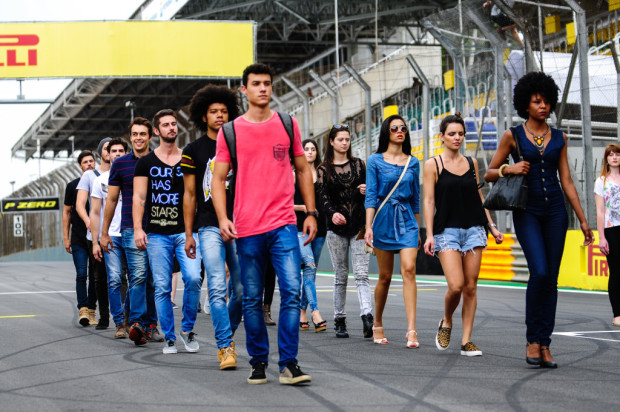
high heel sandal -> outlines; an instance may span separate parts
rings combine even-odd
[[[301,322],[300,320],[299,324],[300,330],[309,330],[309,323],[308,321],[304,322]]]
[[[417,333],[415,330],[411,330],[406,334],[407,344],[406,344],[408,348],[417,348],[419,347],[419,343],[417,339]],[[415,339],[416,340],[410,340],[409,337],[410,334],[413,334]]]
[[[326,329],[327,322],[324,320],[318,323],[314,323],[314,320],[313,323],[314,327],[314,331],[315,333],[323,331],[327,330]]]
[[[374,331],[379,330],[383,330],[383,327],[377,327],[373,326],[372,328],[373,332],[373,340],[374,344],[387,344],[389,343],[387,339],[388,338],[382,337],[384,338],[375,338],[374,335]]]

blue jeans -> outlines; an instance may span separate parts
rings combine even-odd
[[[129,323],[132,324],[137,322],[143,326],[157,323],[157,314],[155,305],[154,294],[153,276],[149,268],[147,252],[136,247],[134,239],[134,233],[133,229],[123,229],[121,232],[122,244],[127,261],[129,295],[131,303],[129,317]]]
[[[215,332],[215,338],[218,349],[231,346],[232,336],[241,322],[243,299],[243,289],[235,242],[227,242],[223,241],[218,227],[210,226],[199,228],[198,233],[200,250],[206,271],[211,316]],[[226,273],[226,263],[230,274],[228,286],[229,294],[229,302],[227,308],[226,299],[227,292]]]
[[[122,324],[124,319],[124,310],[129,307],[124,308],[121,296],[122,275],[123,269],[124,250],[122,244],[122,238],[119,236],[112,236],[110,237],[113,248],[108,254],[105,254],[105,262],[108,279],[108,291],[110,310],[113,320],[116,325]]]
[[[554,328],[558,293],[557,289],[557,283],[568,224],[568,216],[562,200],[558,205],[553,206],[544,213],[533,213],[526,211],[513,213],[515,232],[526,258],[530,274],[526,294],[526,333],[527,341],[533,343],[539,342],[543,346],[548,346],[551,341],[550,337]]]
[[[182,332],[192,332],[196,320],[198,303],[200,298],[201,282],[200,254],[198,252],[195,259],[188,258],[185,252],[185,233],[170,235],[164,235],[149,233],[147,237],[148,241],[147,247],[149,262],[153,276],[155,287],[155,300],[161,328],[166,340],[176,340],[174,325],[174,316],[171,298],[173,266],[173,260],[175,256],[179,263],[184,284],[183,305]]]
[[[301,292],[300,309],[304,311],[309,304],[311,312],[319,309],[318,308],[316,289],[316,265],[311,243],[306,245],[303,244],[307,238],[307,235],[304,239],[302,232],[298,232],[298,238],[301,254],[301,262],[303,266],[302,288]]]
[[[326,238],[324,237],[316,237],[311,243],[312,252],[314,257],[315,265],[318,269],[318,265],[321,254]],[[306,310],[308,303],[308,298],[304,288],[302,285],[301,298],[301,305],[300,303],[301,310]],[[316,294],[316,283],[314,289]],[[317,304],[317,311],[318,309],[318,302]]]
[[[86,244],[84,240],[84,244],[76,243],[71,244],[72,257],[76,271],[76,285],[77,305],[78,309],[85,307],[92,309],[96,309],[96,297],[94,273],[93,265],[89,258],[89,255]]]
[[[300,299],[299,292],[301,287],[300,264],[300,251],[297,236],[297,229],[295,225],[286,225],[265,233],[237,239],[237,249],[243,286],[243,308],[247,350],[251,358],[250,363],[268,362],[269,352],[269,341],[262,308],[265,278],[264,274],[267,263],[270,258],[277,274],[281,300],[278,329],[279,365],[281,370],[290,362],[297,363],[296,357],[298,352],[299,334]]]

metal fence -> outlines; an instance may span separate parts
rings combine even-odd
[[[42,197],[47,196],[58,196],[60,200],[60,210],[56,211],[23,213],[23,237],[14,237],[14,213],[0,214],[0,234],[1,238],[0,251],[0,257],[2,257],[21,252],[57,247],[63,245],[62,223],[62,213],[65,188],[68,183],[81,175],[80,170],[75,163],[71,163],[63,166],[32,182],[11,194],[8,198]]]

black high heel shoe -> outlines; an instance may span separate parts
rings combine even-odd
[[[540,348],[540,344],[538,343],[533,343],[527,342],[526,349],[526,363],[530,365],[541,365]],[[528,356],[531,355],[535,355],[535,354],[539,356]]]

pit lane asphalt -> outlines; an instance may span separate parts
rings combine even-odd
[[[336,339],[333,331],[332,308],[332,279],[327,273],[317,277],[319,306],[328,323],[328,330],[322,333],[300,332],[299,363],[303,370],[312,375],[312,385],[296,387],[283,386],[278,383],[276,327],[269,327],[271,352],[267,385],[247,385],[249,370],[243,323],[237,333],[238,370],[220,372],[210,316],[200,313],[195,327],[201,347],[198,353],[186,353],[181,343],[177,355],[162,355],[162,343],[136,347],[129,339],[113,340],[114,328],[101,331],[78,325],[74,282],[75,272],[71,262],[0,263],[0,411],[35,411],[182,410],[233,411],[324,410],[347,411],[463,410],[474,411],[503,410],[533,411],[576,410],[618,410],[620,406],[620,329],[610,326],[612,316],[607,294],[560,291],[555,332],[551,348],[559,366],[557,370],[539,369],[525,364],[524,287],[517,285],[480,285],[478,292],[478,305],[473,340],[485,353],[482,357],[469,358],[459,355],[461,329],[460,306],[455,315],[451,347],[445,352],[437,351],[434,342],[435,331],[443,310],[443,298],[446,288],[442,278],[418,275],[417,329],[421,345],[420,349],[406,349],[405,344],[406,325],[402,295],[402,283],[394,278],[383,320],[389,345],[375,345],[363,336],[354,279],[350,277],[347,300],[349,339]],[[277,322],[279,296],[275,292],[273,314]],[[180,324],[181,310],[175,310],[177,331]]]

